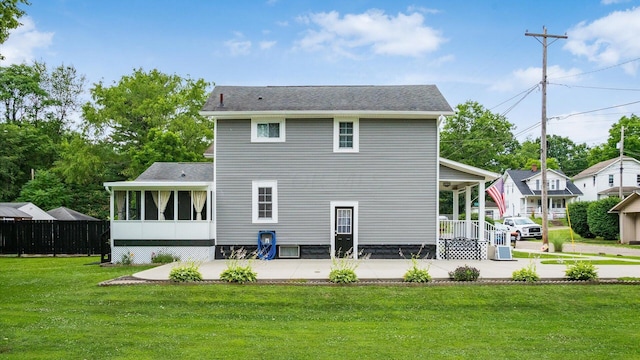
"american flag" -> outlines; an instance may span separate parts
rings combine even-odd
[[[497,205],[500,213],[501,218],[506,211],[506,206],[504,196],[504,181],[502,177],[501,177],[486,190],[490,196]]]

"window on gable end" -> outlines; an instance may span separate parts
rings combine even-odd
[[[355,118],[334,118],[334,152],[359,152],[359,119]]]
[[[285,142],[285,118],[257,118],[251,120],[251,142]]]

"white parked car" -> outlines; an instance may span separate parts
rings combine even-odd
[[[542,239],[541,226],[537,224],[527,217],[508,217],[503,219],[503,224],[509,227],[512,231],[516,232],[516,240],[520,240],[529,238]]]

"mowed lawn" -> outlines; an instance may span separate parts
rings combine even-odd
[[[416,358],[481,359],[629,359],[640,357],[640,300],[640,287],[636,285],[465,285],[443,286],[331,286],[273,285],[148,285],[99,287],[98,282],[145,269],[138,267],[101,267],[93,264],[98,258],[0,258],[0,359],[412,359]]]

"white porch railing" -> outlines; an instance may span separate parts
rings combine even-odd
[[[439,239],[453,239],[457,238],[474,239],[479,239],[479,221],[475,220],[468,221],[464,220],[439,220]],[[510,240],[505,232],[495,229],[492,223],[484,222],[484,240],[486,241],[491,245],[509,245]]]

